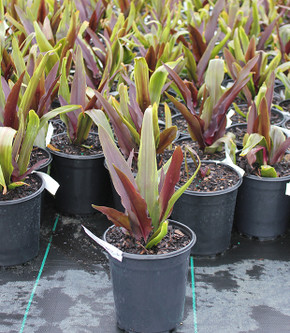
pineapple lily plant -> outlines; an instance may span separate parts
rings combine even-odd
[[[179,190],[175,192],[175,186],[179,179],[183,155],[180,147],[176,148],[171,158],[163,168],[157,171],[156,152],[154,136],[153,117],[152,106],[145,110],[142,126],[138,159],[138,170],[136,178],[131,170],[130,165],[132,161],[132,153],[127,161],[123,157],[109,133],[103,126],[99,125],[99,135],[108,167],[115,189],[120,196],[122,204],[125,209],[125,213],[116,210],[108,207],[93,205],[94,208],[107,215],[108,219],[112,221],[116,226],[123,228],[139,241],[143,237],[146,248],[150,248],[158,243],[167,233],[168,218],[176,201],[182,194],[190,184],[198,172],[200,164],[196,171],[189,179]],[[100,110],[100,116],[104,116]]]

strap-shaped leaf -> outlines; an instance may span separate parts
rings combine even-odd
[[[153,124],[153,111],[151,106],[145,110],[142,126],[139,152],[138,159],[138,171],[136,179],[136,182],[141,195],[146,201],[149,214],[152,219],[152,223],[156,231],[159,224],[158,209],[157,203],[158,197],[158,179],[157,170],[156,153],[154,133]]]
[[[26,171],[29,163],[31,152],[32,151],[34,142],[39,130],[39,126],[40,122],[38,117],[34,110],[29,111],[29,119],[27,123],[25,134],[22,142],[17,162],[19,169],[19,176],[23,175]]]
[[[18,128],[17,104],[19,100],[19,95],[21,86],[25,72],[23,72],[11,90],[6,102],[4,112],[4,120],[3,122],[4,126],[11,127],[17,130]]]
[[[92,207],[97,210],[106,215],[108,219],[114,223],[117,227],[122,227],[131,232],[131,227],[128,215],[122,212],[120,212],[112,208],[103,206],[99,206],[92,204]]]
[[[12,158],[12,145],[13,141],[16,131],[13,129],[9,127],[0,127],[0,166],[1,170],[0,175],[0,183],[3,187],[6,193],[7,187],[11,181],[11,176],[13,171]]]
[[[260,134],[265,138],[267,145],[267,149],[269,152],[271,148],[270,129],[270,118],[269,116],[267,102],[265,97],[263,97],[259,106],[259,112],[258,118],[259,116],[258,133]]]
[[[109,117],[113,125],[115,133],[118,139],[118,143],[123,153],[126,157],[129,156],[131,150],[137,147],[127,126],[125,125],[119,115],[109,102],[97,91],[95,89],[95,95],[97,96],[98,100],[102,105],[105,111]]]
[[[146,58],[138,57],[140,58],[135,58],[134,73],[135,82],[136,88],[136,99],[142,111],[145,112],[146,108],[151,104],[150,98],[149,87],[149,71],[147,63],[145,59]]]
[[[158,147],[156,153],[158,154],[162,154],[166,148],[172,144],[172,143],[176,138],[177,131],[177,127],[176,126],[172,126],[168,128],[167,128],[160,133],[160,138]]]
[[[37,22],[35,21],[33,25],[34,25],[35,34],[37,42],[38,45],[41,52],[55,51],[53,47],[47,39],[46,37],[40,28]],[[56,52],[54,52],[49,59],[48,59],[46,64],[48,72],[52,69],[56,62],[57,63],[59,59],[59,58]]]
[[[196,176],[199,171],[201,164],[200,160],[196,152],[194,152],[198,161],[198,164],[196,169],[194,173],[183,186],[182,186],[173,194],[169,200],[166,211],[165,212],[163,215],[163,219],[167,219],[166,218],[171,212],[175,203],[188,187]]]
[[[71,104],[78,104],[82,106],[84,109],[86,102],[86,77],[85,70],[82,53],[81,49],[78,45],[76,53],[75,69],[75,72],[72,83],[71,92],[71,96],[70,100]]]
[[[44,56],[35,70],[33,76],[32,76],[26,89],[20,104],[19,108],[19,112],[23,113],[24,117],[26,117],[30,109],[30,106],[34,96],[40,79],[42,75],[45,68],[45,66],[50,56],[49,52],[44,55]]]
[[[146,242],[149,235],[152,229],[151,220],[148,216],[147,209],[147,205],[145,200],[129,179],[121,170],[114,166],[116,172],[123,185],[128,199],[130,203],[130,209],[128,212],[131,224],[131,227],[133,234],[134,232],[138,239],[140,235],[144,238],[145,242]],[[136,216],[136,220],[130,219],[130,211]]]
[[[170,165],[166,173],[162,189],[161,190],[159,198],[160,209],[160,213],[159,220],[161,221],[167,218],[168,217],[163,215],[167,210],[167,205],[175,190],[175,186],[179,180],[180,176],[180,170],[183,159],[183,155],[182,150],[180,146],[177,146],[174,151]]]

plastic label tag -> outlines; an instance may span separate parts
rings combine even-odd
[[[244,176],[245,172],[244,170],[237,165],[233,163],[232,158],[231,160],[229,153],[228,154],[228,149],[229,148],[225,147],[225,153],[226,157],[225,159],[220,162],[222,162],[227,164],[236,170],[241,176],[242,177]]]
[[[290,183],[287,183],[286,185],[286,189],[285,194],[289,196],[290,196]]]
[[[59,187],[60,186],[58,182],[54,180],[51,176],[45,173],[37,171],[33,171],[41,177],[44,183],[45,189],[53,195],[55,195]]]
[[[51,140],[54,130],[54,128],[51,122],[50,122],[48,126],[48,128],[46,138],[46,146],[48,146],[50,144]]]
[[[87,235],[91,238],[97,243],[101,246],[114,258],[121,262],[122,262],[123,256],[123,252],[114,246],[104,241],[96,236],[86,228],[82,225],[83,228]]]
[[[232,125],[232,121],[231,118],[235,113],[236,112],[232,109],[230,109],[227,114],[226,117],[227,121],[226,124],[226,128],[230,127]]]

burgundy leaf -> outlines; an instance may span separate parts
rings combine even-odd
[[[220,14],[224,8],[225,6],[225,0],[218,0],[215,4],[213,8],[213,10],[209,20],[208,21],[206,25],[205,34],[204,33],[206,41],[208,44],[212,39],[217,29],[218,24],[218,19]]]
[[[103,206],[92,205],[93,208],[97,210],[106,215],[108,219],[114,223],[117,227],[122,227],[126,229],[127,231],[131,232],[131,228],[129,218],[125,213],[117,211],[116,209],[111,208]]]
[[[192,42],[191,46],[192,48],[192,52],[197,63],[198,63],[205,51],[207,46],[205,42],[203,40],[202,34],[194,27],[191,25],[189,25],[188,28],[190,36],[190,38]]]
[[[151,220],[148,216],[147,205],[144,199],[140,194],[135,188],[128,178],[121,170],[114,166],[115,169],[123,185],[131,204],[131,210],[136,215],[137,221],[138,225],[131,225],[132,231],[133,233],[138,232],[137,237],[140,231],[140,233],[146,242],[149,235],[152,229]]]
[[[290,138],[287,138],[279,147],[275,153],[274,154],[270,162],[271,164],[272,165],[280,161],[283,157],[286,151],[290,146]]]
[[[179,180],[180,176],[180,170],[183,159],[183,155],[182,150],[180,146],[177,146],[174,151],[170,165],[166,174],[162,188],[160,192],[159,200],[160,206],[160,212],[159,221],[161,221],[165,218],[164,215],[167,209],[168,203],[170,199],[174,193],[175,189],[175,186]]]
[[[163,153],[166,148],[176,139],[177,129],[177,127],[176,126],[172,126],[164,130],[160,133],[160,138],[158,146],[156,153],[159,154]]]
[[[188,108],[194,115],[195,113],[195,112],[192,100],[191,99],[191,92],[187,86],[182,80],[175,72],[174,70],[173,70],[165,64],[163,63],[164,66],[173,80],[183,97]]]
[[[136,148],[136,145],[132,137],[128,128],[122,121],[118,114],[112,106],[99,92],[95,90],[95,95],[97,96],[98,100],[102,105],[105,111],[109,117],[113,125],[115,133],[118,139],[118,143],[123,153],[126,157],[129,156],[130,153],[132,149]]]
[[[25,72],[23,72],[11,90],[11,91],[7,98],[4,110],[4,120],[3,124],[7,127],[11,127],[17,130],[19,124],[17,110],[17,105],[19,98],[19,94]]]

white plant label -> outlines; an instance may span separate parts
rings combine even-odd
[[[114,246],[104,241],[96,236],[86,228],[82,225],[83,228],[87,235],[91,238],[97,243],[101,246],[114,258],[121,262],[122,262],[123,256],[123,252]]]
[[[285,194],[289,196],[290,196],[290,183],[287,183],[286,185],[286,189]]]
[[[53,195],[55,195],[59,187],[60,186],[58,182],[54,180],[51,176],[45,173],[37,171],[34,172],[39,175],[42,179],[44,183],[45,189]]]
[[[232,121],[231,118],[235,113],[236,112],[232,109],[230,109],[227,114],[226,117],[227,121],[226,126],[226,128],[230,127],[232,125]]]
[[[48,126],[48,128],[46,138],[46,146],[48,146],[50,144],[51,140],[54,130],[54,128],[51,122],[50,122]]]
[[[229,153],[228,154],[228,149],[229,148],[225,147],[225,152],[226,158],[221,162],[223,162],[229,165],[237,171],[241,176],[242,178],[244,175],[245,171],[237,165],[233,163],[232,158],[231,160]]]

